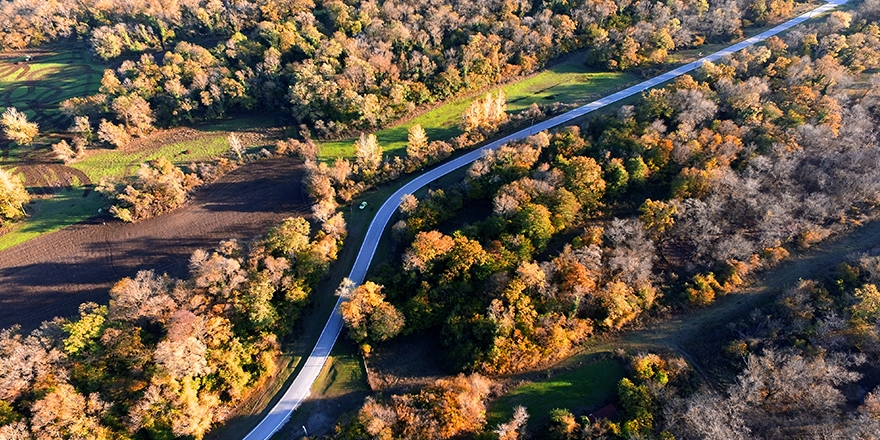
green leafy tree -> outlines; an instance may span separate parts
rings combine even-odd
[[[593,211],[599,207],[601,198],[604,196],[606,189],[606,183],[602,174],[602,169],[593,158],[579,156],[568,158],[557,156],[557,162],[564,175],[566,188],[573,193],[586,211]]]
[[[286,219],[279,225],[271,229],[268,233],[264,242],[265,242],[268,251],[284,256],[295,255],[304,251],[308,248],[309,244],[310,226],[307,220],[300,217]]]
[[[615,197],[623,194],[628,186],[630,176],[622,161],[618,158],[614,158],[606,165],[605,172],[606,191],[609,196]]]
[[[867,284],[862,287],[855,289],[854,295],[858,302],[850,308],[853,321],[858,323],[869,324],[875,323],[880,317],[880,292],[875,284]]]
[[[627,160],[626,165],[626,170],[632,183],[636,185],[643,185],[647,179],[650,171],[647,165],[641,156],[637,156]]]
[[[675,217],[678,213],[678,209],[676,205],[668,202],[646,199],[640,208],[641,215],[640,218],[653,239],[657,239],[666,231],[674,225],[675,221]]]
[[[625,420],[622,425],[623,433],[629,438],[645,436],[653,430],[654,424],[654,417],[653,413],[654,399],[647,385],[643,384],[637,385],[627,378],[623,378],[618,385],[618,392],[621,404],[623,408]]]
[[[394,306],[385,301],[385,296],[381,292],[382,286],[369,281],[352,290],[349,300],[342,304],[340,311],[351,336],[356,342],[361,343],[375,342],[387,340],[395,336],[404,328],[404,317]]]
[[[568,126],[552,136],[550,144],[550,151],[555,154],[568,158],[583,154],[588,146],[587,142],[581,137],[579,126]]]
[[[108,310],[107,306],[99,306],[94,303],[85,303],[80,306],[80,318],[76,321],[64,325],[63,329],[68,333],[68,337],[64,341],[64,351],[71,355],[75,355],[81,352],[93,344],[97,338],[103,331],[106,320]]]
[[[514,220],[519,224],[519,229],[521,233],[530,239],[537,249],[543,249],[556,231],[552,221],[549,209],[542,205],[530,203],[521,209]]]

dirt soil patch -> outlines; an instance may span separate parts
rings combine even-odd
[[[220,241],[232,238],[249,239],[263,234],[268,228],[290,215],[308,215],[308,206],[302,185],[303,166],[301,161],[288,158],[276,158],[245,165],[195,193],[191,201],[171,213],[134,224],[125,224],[104,216],[96,216],[86,221],[0,252],[0,329],[19,324],[26,332],[57,316],[75,316],[80,304],[87,301],[107,303],[109,299],[108,289],[120,278],[133,276],[140,270],[152,269],[173,277],[185,277],[188,273],[188,260],[194,249],[214,249]]]
[[[15,169],[15,174],[22,174],[27,185],[28,192],[36,196],[53,194],[63,189],[70,189],[75,185],[88,187],[82,197],[87,197],[90,188],[91,182],[88,176],[78,169],[55,163],[26,162]]]

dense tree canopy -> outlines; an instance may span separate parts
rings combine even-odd
[[[28,336],[13,328],[0,332],[0,438],[86,438],[109,439],[132,438],[201,438],[216,424],[222,422],[233,408],[275,371],[280,337],[285,337],[307,303],[311,290],[335,258],[344,238],[344,229],[314,231],[304,219],[288,219],[270,232],[266,238],[249,243],[223,242],[215,252],[197,251],[191,256],[191,278],[179,281],[150,271],[140,271],[135,277],[119,280],[110,291],[110,305],[83,304],[78,317],[48,322]]]
[[[870,164],[880,162],[880,142],[876,135],[878,97],[871,90],[861,96],[845,93],[862,66],[826,52],[821,44],[874,33],[876,25],[840,12],[829,22],[736,54],[722,63],[708,64],[691,76],[685,75],[663,88],[646,92],[637,105],[552,134],[541,133],[490,152],[472,164],[462,185],[432,192],[420,200],[406,200],[394,229],[402,250],[377,277],[387,301],[403,313],[406,322],[401,333],[439,332],[452,368],[496,374],[530,368],[561,356],[596,331],[616,331],[652,309],[659,302],[672,307],[704,306],[742,283],[750,272],[779,262],[794,248],[810,246],[846,224],[869,218],[880,195],[880,183]],[[463,206],[468,206],[467,223],[445,223]],[[869,289],[858,291],[866,298],[873,298]]]
[[[790,16],[796,1],[731,0],[662,2],[654,0],[547,2],[543,3],[455,0],[432,3],[392,0],[378,2],[354,0],[227,2],[196,0],[158,3],[144,0],[74,4],[58,1],[19,0],[1,4],[0,17],[6,25],[0,32],[0,47],[18,48],[72,36],[88,41],[95,55],[104,59],[127,58],[118,69],[106,71],[100,95],[76,100],[66,107],[75,114],[94,113],[123,126],[129,134],[137,135],[149,131],[154,120],[163,125],[185,123],[194,119],[219,117],[231,111],[259,108],[282,109],[301,121],[311,123],[318,134],[328,136],[376,127],[413,110],[416,106],[487,86],[506,78],[534,71],[561,54],[586,48],[585,61],[598,66],[621,70],[664,62],[670,51],[738,37],[743,27]],[[464,124],[469,127],[491,122],[491,111]]]

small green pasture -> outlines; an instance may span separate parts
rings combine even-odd
[[[617,361],[603,356],[585,360],[586,364],[561,372],[548,371],[546,378],[530,381],[513,389],[492,403],[487,414],[487,425],[493,427],[510,419],[516,406],[525,406],[530,416],[529,425],[540,426],[548,421],[550,411],[557,408],[566,408],[575,413],[592,410],[615,396],[618,382],[624,377],[624,367]]]
[[[79,161],[69,165],[84,172],[96,184],[102,177],[117,180],[133,175],[142,163],[157,159],[163,156],[178,166],[201,161],[222,155],[230,150],[229,144],[225,134],[210,134],[198,139],[168,144],[149,151],[100,150]]]
[[[45,48],[6,54],[0,54],[0,108],[14,107],[27,114],[30,120],[39,123],[42,132],[66,129],[67,118],[62,115],[59,109],[59,104],[68,98],[97,94],[105,65],[93,61],[84,50],[73,44],[63,44]],[[30,60],[26,60],[26,54],[31,56]]]
[[[68,226],[87,219],[97,214],[97,210],[106,204],[106,200],[99,194],[83,186],[75,185],[68,188],[64,188],[53,194],[42,198],[35,199],[26,207],[28,218],[12,226],[9,231],[4,234],[0,235],[0,251],[50,232],[56,231]]]
[[[561,103],[565,104],[586,103],[613,89],[637,79],[635,74],[623,72],[598,72],[584,66],[582,54],[575,54],[563,61],[535,75],[501,87],[507,96],[508,112],[515,114],[528,108],[533,103],[544,104]],[[376,135],[386,154],[400,156],[404,154],[407,141],[408,128],[416,124],[422,125],[431,140],[447,140],[462,133],[459,126],[461,116],[470,103],[479,96],[472,95],[444,103],[406,122],[378,131]],[[354,138],[338,141],[320,143],[320,157],[325,160],[330,160],[340,157],[354,157]]]
[[[358,348],[348,341],[341,341],[335,345],[329,358],[313,387],[313,395],[325,398],[340,396],[350,392],[369,392],[369,387],[367,383],[366,373]]]
[[[142,163],[164,157],[176,165],[184,166],[194,162],[201,162],[224,155],[231,150],[226,136],[231,132],[241,133],[249,131],[260,131],[265,128],[269,128],[274,121],[268,120],[262,115],[241,117],[218,121],[199,126],[198,130],[203,134],[194,139],[170,143],[154,148],[129,151],[109,149],[101,149],[91,150],[87,157],[69,165],[84,172],[95,184],[102,178],[108,178],[117,181],[133,175]],[[262,145],[251,145],[242,140],[249,152],[260,147]]]

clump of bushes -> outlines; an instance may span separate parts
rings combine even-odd
[[[126,222],[133,222],[155,216],[180,206],[186,199],[186,194],[204,181],[195,173],[186,173],[163,156],[158,159],[142,164],[135,177],[134,181],[124,187],[120,192],[114,187],[109,188],[104,184],[102,191],[110,195],[116,200],[116,204],[110,208],[110,212],[116,217]]]

